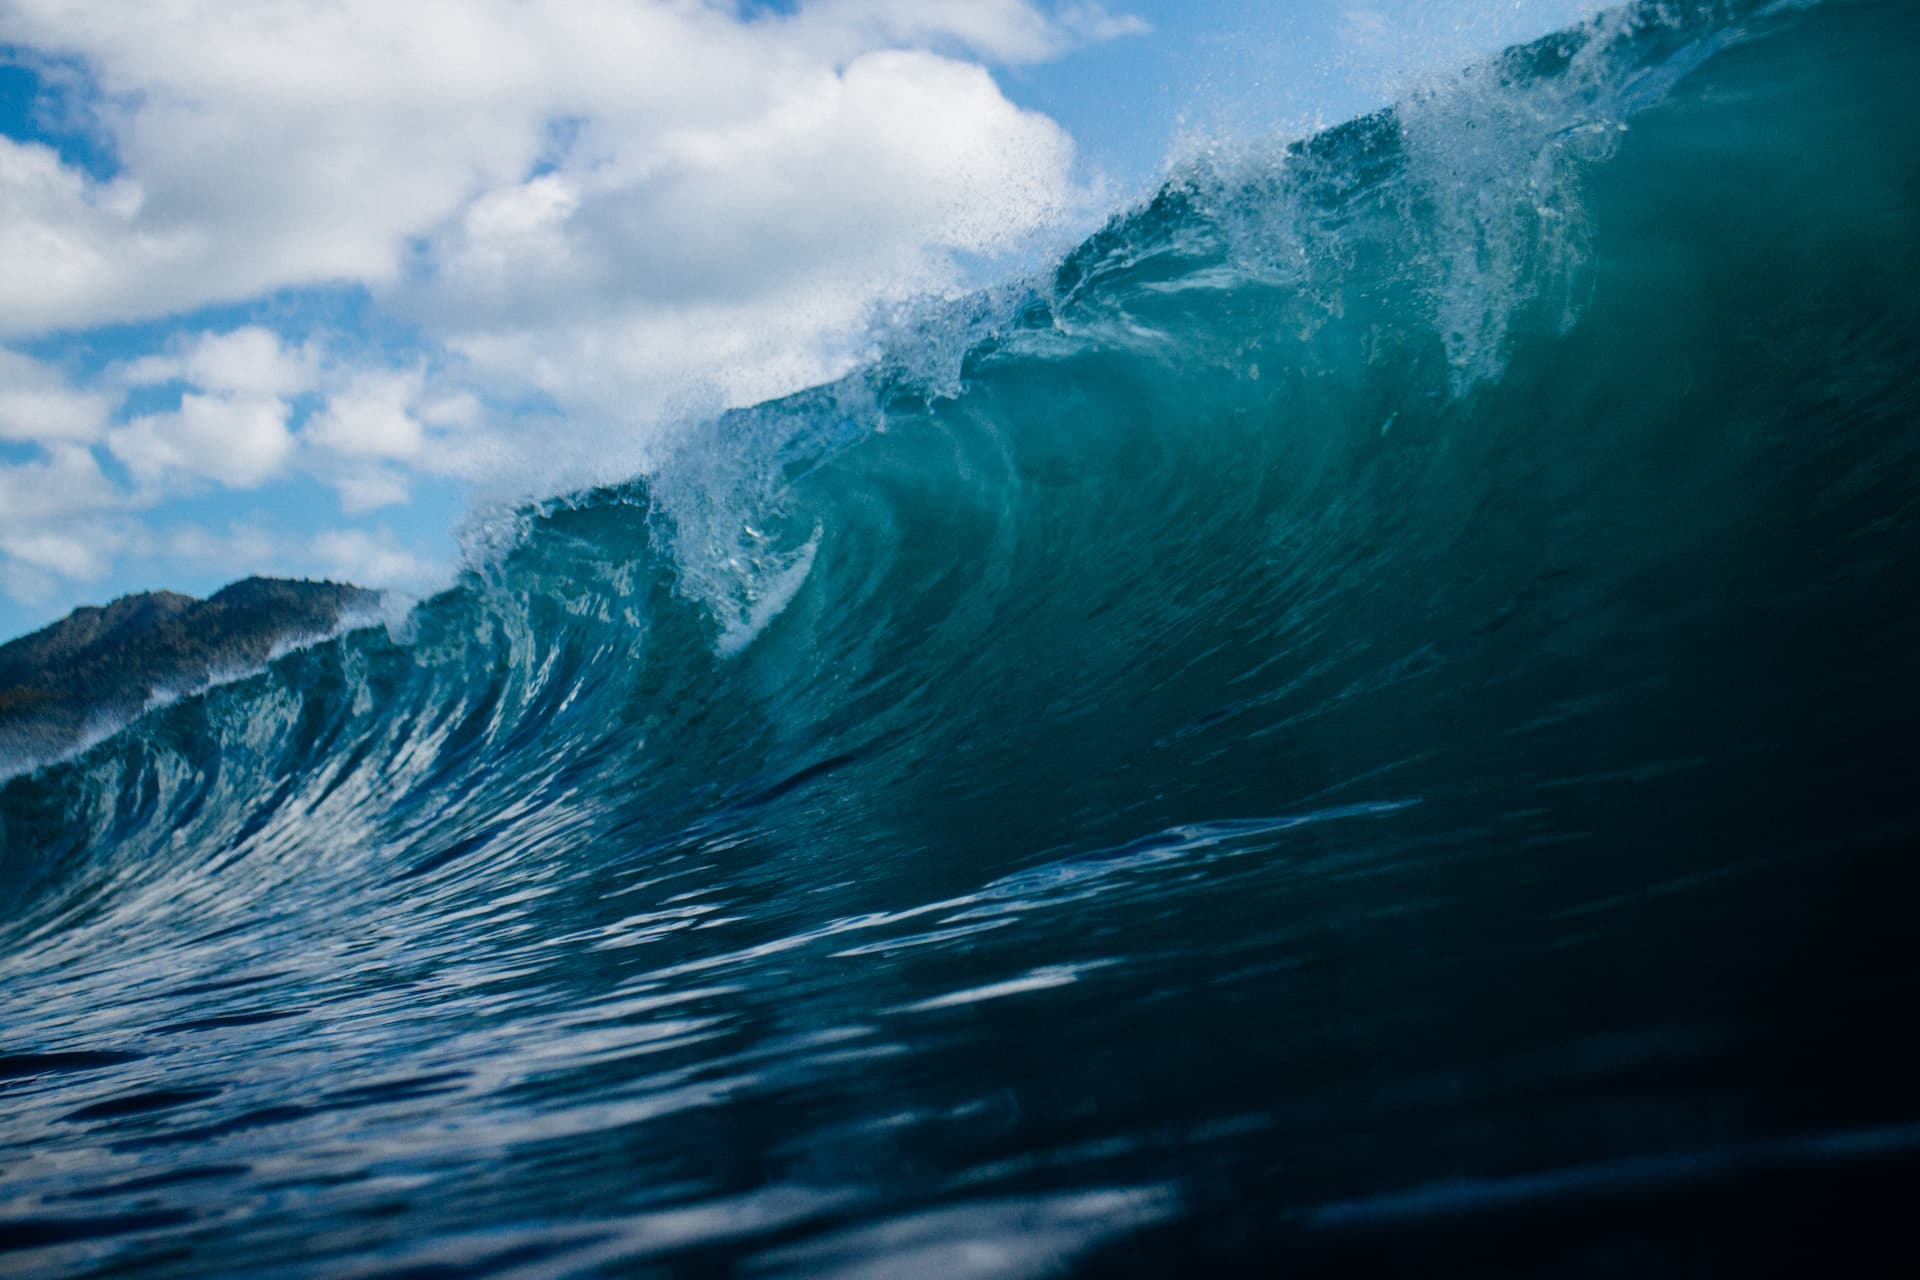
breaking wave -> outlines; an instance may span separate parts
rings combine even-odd
[[[1304,142],[1239,147],[1192,161],[1047,273],[903,322],[878,361],[839,383],[715,420],[641,478],[532,506],[459,583],[394,626],[359,629],[157,710],[103,743],[0,788],[0,1251],[42,1273],[588,1274],[622,1270],[951,1273],[1148,1272],[1289,1256],[1302,1268],[1459,1257],[1524,1272],[1670,1262],[1689,1275],[1892,1235],[1920,1154],[1913,930],[1920,585],[1920,7],[1890,2],[1791,4],[1640,4],[1507,54]]]

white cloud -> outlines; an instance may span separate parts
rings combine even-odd
[[[52,595],[60,579],[89,580],[102,575],[125,540],[125,522],[115,514],[125,501],[88,448],[70,443],[46,444],[42,459],[0,465],[0,588],[19,599],[38,600]]]
[[[403,459],[418,457],[425,443],[424,426],[410,411],[422,388],[421,374],[378,372],[357,375],[316,414],[302,431],[306,441],[344,456],[360,458]]]
[[[312,388],[316,380],[319,357],[311,345],[295,349],[285,345],[277,333],[254,324],[223,332],[203,332],[176,346],[172,354],[149,356],[131,362],[118,371],[121,380],[130,385],[150,385],[176,381],[189,383],[205,391],[272,397],[293,396]]]
[[[93,536],[70,528],[63,530],[46,529],[0,535],[0,553],[31,567],[51,571],[67,578],[86,580],[98,577],[105,572],[118,539]]]
[[[1078,196],[1070,181],[1073,143],[1053,122],[1008,103],[985,69],[923,52],[865,54],[839,72],[823,68],[780,86],[761,115],[717,129],[680,130],[659,136],[626,162],[555,173],[486,194],[432,243],[434,272],[421,290],[449,328],[474,328],[483,319],[538,321],[647,306],[748,301],[784,293],[797,283],[867,296],[947,282],[951,252],[988,253],[1016,246],[1072,209]]]
[[[0,530],[15,531],[31,527],[37,523],[85,512],[109,509],[123,504],[122,495],[100,468],[92,453],[86,448],[68,444],[47,445],[45,459],[0,465]]]
[[[310,417],[298,435],[307,452],[307,468],[337,491],[343,512],[354,514],[405,503],[411,494],[413,478],[423,473],[477,480],[501,474],[499,442],[485,430],[486,413],[478,398],[470,391],[446,388],[430,379],[422,365],[409,369],[329,369],[323,380],[330,389],[326,402]],[[539,465],[526,472],[531,453],[521,453],[522,474],[550,474]]]
[[[293,452],[294,440],[286,425],[287,405],[267,396],[186,394],[175,412],[141,416],[107,433],[107,446],[144,485],[160,487],[176,476],[209,478],[232,488],[252,488],[275,476]]]
[[[0,151],[0,251],[29,268],[9,272],[0,288],[0,328],[17,333],[147,316],[292,285],[347,281],[389,285],[401,277],[409,240],[458,220],[475,198],[519,185],[552,147],[556,120],[578,123],[582,167],[636,175],[674,158],[655,149],[778,131],[797,100],[864,55],[904,46],[1017,64],[1056,56],[1077,42],[1136,29],[1093,5],[1076,4],[1058,21],[1028,0],[817,0],[794,13],[744,20],[732,5],[671,0],[580,0],[530,5],[517,0],[293,0],[249,7],[199,0],[102,7],[55,0],[12,0],[0,9],[0,42],[83,62],[104,96],[97,109],[125,175],[114,184],[93,183],[44,147],[8,142]],[[764,209],[769,230],[783,225],[779,205]],[[909,161],[912,152],[893,148],[879,159]],[[947,116],[937,109],[920,122],[936,129]],[[686,188],[681,207],[700,203]]]
[[[63,584],[57,576],[0,553],[0,590],[13,600],[31,606],[40,607],[55,599]]]
[[[140,312],[146,271],[181,246],[142,228],[138,221],[142,197],[138,184],[128,179],[104,185],[65,165],[50,147],[0,137],[0,259],[9,265],[0,276],[0,336],[33,333]]]
[[[644,164],[554,173],[486,195],[430,244],[436,272],[401,298],[485,374],[538,388],[567,406],[628,427],[687,403],[742,404],[839,373],[877,302],[953,289],[961,281],[955,255],[1008,253],[1070,218],[1087,200],[1071,179],[1073,143],[1053,122],[1010,104],[984,69],[923,52],[882,52],[785,83],[762,115],[723,130],[688,130],[653,140]]]
[[[335,476],[332,482],[339,496],[342,511],[350,515],[402,504],[411,496],[411,487],[405,475],[388,467],[370,466],[350,469]]]
[[[469,431],[478,427],[485,419],[485,411],[478,398],[471,391],[453,391],[440,394],[431,394],[418,404],[416,412],[421,421],[431,426],[454,431]]]
[[[88,442],[98,438],[113,407],[113,397],[100,392],[76,388],[55,369],[21,354],[0,348],[0,440],[23,442]]]

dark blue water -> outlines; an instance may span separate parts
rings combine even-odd
[[[653,474],[521,512],[459,585],[395,626],[351,633],[142,719],[86,754],[0,788],[0,1270],[40,1275],[1157,1274],[1261,1268],[1691,1275],[1854,1264],[1901,1235],[1920,1172],[1920,944],[1915,944],[1920,602],[1920,6],[1886,0],[1774,6],[1730,1],[1626,9],[1413,94],[1392,113],[1188,168],[1045,276],[928,316],[854,378],[694,430]]]

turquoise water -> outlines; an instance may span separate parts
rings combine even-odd
[[[146,717],[87,753],[0,788],[0,1269],[47,1275],[1141,1274],[1264,1267],[1685,1275],[1837,1261],[1896,1235],[1920,1163],[1915,712],[1920,706],[1920,7],[1888,1],[1774,6],[1729,1],[1619,10],[1296,146],[1249,146],[1191,163],[1048,273],[902,324],[879,362],[840,383],[692,429],[648,476],[530,508],[491,534],[468,577],[394,627],[361,629]]]

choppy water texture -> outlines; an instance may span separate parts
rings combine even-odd
[[[1393,114],[1195,164],[1044,277],[902,327],[885,359],[847,382],[693,430],[647,478],[533,509],[465,581],[394,630],[359,630],[148,717],[77,759],[6,783],[0,808],[0,1269],[50,1275],[714,1273],[938,1275],[1418,1266],[1564,1274],[1732,1271],[1838,1257],[1897,1236],[1920,1166],[1915,918],[1920,587],[1920,5],[1728,2],[1632,8],[1409,96]]]

